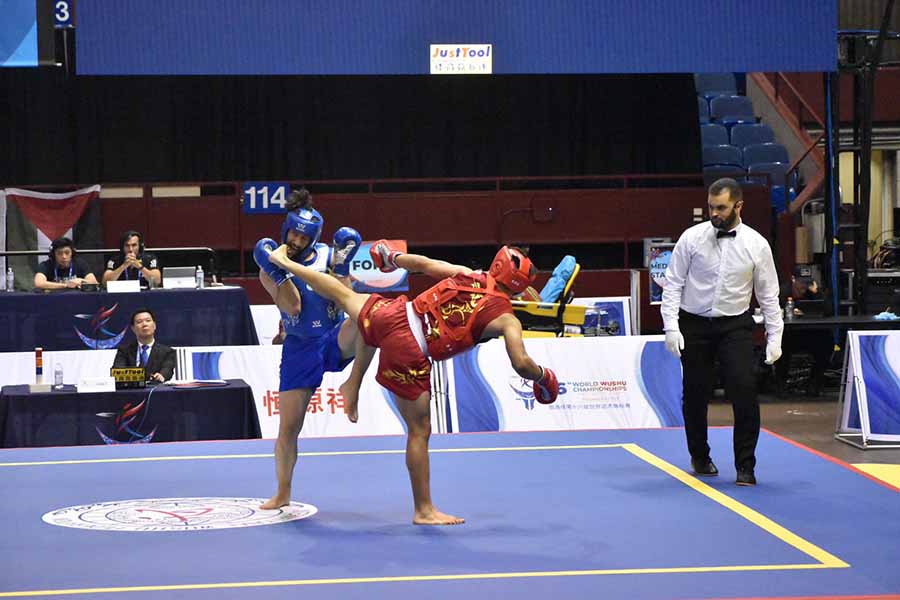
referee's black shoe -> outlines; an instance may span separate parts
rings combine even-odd
[[[718,469],[709,457],[699,459],[692,459],[691,462],[693,473],[699,476],[714,476],[718,475]]]
[[[736,477],[736,484],[739,486],[755,486],[757,482],[755,476],[753,469],[738,469]]]

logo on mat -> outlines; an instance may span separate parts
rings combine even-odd
[[[127,325],[121,332],[117,333],[107,330],[107,324],[118,307],[118,302],[111,307],[102,307],[93,314],[77,314],[73,316],[78,320],[88,321],[89,334],[85,334],[75,326],[75,331],[79,337],[88,348],[95,349],[109,349],[114,348],[121,342],[128,329]]]
[[[129,500],[99,503],[68,507],[49,512],[43,515],[42,520],[48,524],[81,529],[140,532],[181,531],[198,531],[270,525],[303,519],[314,515],[318,509],[312,505],[295,502],[276,510],[260,510],[259,505],[265,500],[257,498],[209,498],[168,498]]]

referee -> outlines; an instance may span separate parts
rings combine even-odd
[[[692,226],[680,236],[668,265],[661,309],[664,324],[666,348],[683,362],[683,416],[693,472],[698,475],[715,476],[718,470],[710,457],[707,439],[707,407],[712,393],[715,358],[719,359],[727,398],[732,403],[735,424],[733,441],[737,486],[755,486],[755,453],[760,427],[760,413],[752,367],[754,359],[752,336],[754,324],[749,308],[751,292],[755,292],[765,319],[766,337],[766,364],[773,364],[782,354],[781,343],[784,324],[778,298],[779,286],[771,250],[766,239],[741,221],[742,189],[734,179],[722,178],[713,183],[708,190],[709,221]]]

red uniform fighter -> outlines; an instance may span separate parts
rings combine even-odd
[[[463,519],[439,511],[431,502],[428,445],[431,429],[430,406],[430,360],[443,360],[470,348],[480,341],[502,336],[512,367],[520,376],[534,381],[534,392],[538,401],[547,404],[554,402],[558,394],[558,381],[553,372],[536,364],[527,354],[522,338],[522,326],[513,313],[510,297],[522,292],[535,279],[535,270],[530,260],[518,250],[504,246],[495,257],[487,273],[418,255],[400,253],[384,239],[372,245],[370,251],[376,266],[386,273],[399,267],[441,280],[410,302],[405,296],[389,300],[376,294],[357,294],[330,278],[287,259],[285,245],[270,255],[270,261],[306,282],[319,294],[332,300],[356,322],[367,344],[381,349],[376,380],[384,387],[408,402],[398,402],[398,408],[407,425],[408,434],[406,454],[414,501],[414,524],[462,524]],[[345,385],[341,388],[347,402],[356,404],[359,392]]]

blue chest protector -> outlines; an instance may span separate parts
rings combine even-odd
[[[318,295],[306,284],[296,277],[292,277],[290,281],[297,287],[301,298],[301,312],[296,318],[281,312],[286,334],[303,338],[316,338],[324,335],[344,320],[344,314],[332,302]],[[319,272],[327,272],[331,252],[331,248],[327,245],[322,243],[316,243],[312,260],[301,264]]]

